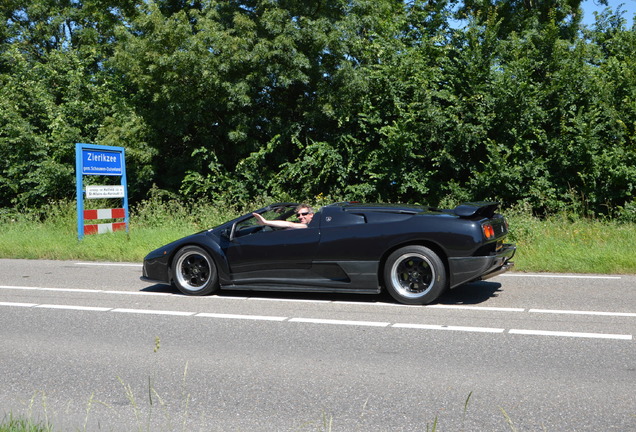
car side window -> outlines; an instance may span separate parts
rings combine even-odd
[[[267,232],[277,230],[280,228],[271,228],[273,227],[259,225],[255,217],[252,216],[238,223],[235,228],[235,236],[238,237],[244,237],[243,236],[261,232]],[[264,218],[270,220],[290,220],[294,214],[294,208],[280,207],[261,213]]]
[[[288,220],[293,214],[293,210],[286,208],[277,208],[275,209],[267,211],[261,214],[265,219],[272,220]]]
[[[235,237],[240,237],[251,234],[260,230],[262,227],[256,223],[256,219],[253,217],[251,217],[238,223],[237,222],[234,233]]]

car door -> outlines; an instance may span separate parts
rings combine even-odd
[[[255,227],[245,235],[238,235],[229,242],[226,253],[232,279],[236,283],[255,283],[259,281],[277,279],[281,280],[302,278],[308,273],[317,250],[320,239],[319,223],[312,223],[308,228],[300,229],[273,229],[269,227]]]

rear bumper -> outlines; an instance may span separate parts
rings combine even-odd
[[[507,261],[506,263],[494,270],[486,274],[482,275],[479,279],[482,280],[486,280],[494,277],[506,272],[512,268],[513,266],[514,268],[514,262],[511,261]]]
[[[473,257],[453,258],[449,259],[450,271],[451,276],[450,281],[450,289],[472,281],[489,279],[510,270],[515,265],[511,260],[514,256],[516,252],[516,245],[512,244],[504,244],[501,249],[494,254],[487,256]]]

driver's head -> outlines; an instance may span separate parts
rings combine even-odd
[[[313,217],[314,213],[313,209],[309,206],[302,204],[296,208],[296,215],[300,223],[306,224],[310,223]]]

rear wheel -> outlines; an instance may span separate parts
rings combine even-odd
[[[444,290],[447,284],[444,264],[436,253],[428,248],[414,245],[401,248],[392,253],[388,258],[384,266],[384,280],[386,288],[393,298],[402,304],[428,304],[438,298]]]
[[[173,261],[172,274],[174,283],[181,292],[188,295],[207,295],[217,290],[218,286],[218,275],[216,266],[210,255],[203,248],[196,246],[186,246],[179,250],[175,256]]]

